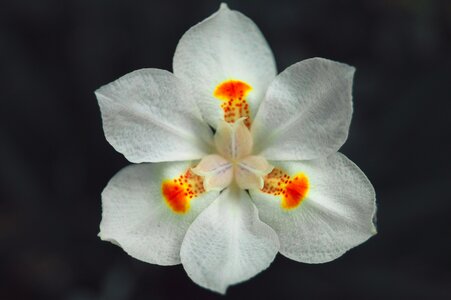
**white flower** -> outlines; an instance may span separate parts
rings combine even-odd
[[[249,279],[268,267],[278,252],[298,262],[321,263],[333,260],[377,233],[372,220],[375,214],[375,195],[373,187],[358,167],[337,151],[347,138],[352,112],[352,81],[354,68],[344,64],[318,58],[308,59],[293,65],[277,75],[272,53],[260,31],[250,19],[222,4],[219,11],[187,31],[179,42],[174,57],[174,73],[157,69],[142,69],[128,74],[96,91],[102,114],[104,130],[107,140],[130,161],[137,164],[126,167],[113,177],[102,193],[103,212],[99,236],[120,246],[130,255],[145,262],[162,265],[182,264],[190,278],[199,285],[224,294],[228,286]]]

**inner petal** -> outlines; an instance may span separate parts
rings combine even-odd
[[[240,188],[245,189],[262,189],[264,186],[264,181],[263,177],[271,172],[273,168],[267,161],[266,159],[260,156],[248,156],[240,161],[235,168],[235,178],[237,183]]]
[[[218,125],[216,133],[214,137],[216,147],[218,152],[225,158],[232,161],[238,160],[249,155],[251,153],[253,145],[253,141],[252,136],[249,130],[244,123],[245,119],[242,118],[231,124],[224,121],[220,121]]]
[[[219,155],[214,154],[204,157],[196,167],[192,168],[192,172],[200,176],[204,177],[203,185],[206,191],[213,190],[221,190],[229,185],[233,179],[233,174],[232,165],[230,162]]]
[[[250,115],[249,106],[246,100],[246,95],[253,89],[250,85],[242,81],[238,80],[227,80],[227,81],[220,83],[216,88],[213,95],[218,99],[222,100],[221,108],[223,109],[224,113],[224,120],[229,123],[232,123],[236,121],[241,118],[246,117],[244,122],[247,127],[250,128],[251,122]]]

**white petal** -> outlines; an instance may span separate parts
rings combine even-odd
[[[193,88],[199,95],[198,103],[204,117],[210,125],[216,128],[218,120],[225,118],[220,101],[212,95],[218,85],[227,80],[237,80],[245,82],[253,88],[246,98],[253,118],[268,86],[276,74],[275,62],[270,48],[257,26],[248,18],[239,12],[228,9],[226,5],[222,4],[218,12],[188,30],[180,40],[175,53],[173,62],[174,74],[178,77],[191,84]]]
[[[315,58],[302,61],[291,66],[277,76],[268,89],[265,99],[261,105],[252,128],[256,153],[260,153],[269,160],[303,160],[324,157],[337,151],[345,141],[347,137],[352,113],[352,84],[354,68],[347,65],[320,58]]]
[[[307,176],[309,183],[309,189],[306,196],[298,207],[290,209],[281,208],[281,196],[275,196],[256,190],[250,191],[252,199],[258,209],[260,218],[277,232],[281,243],[280,252],[287,257],[297,261],[309,263],[321,263],[330,261],[340,256],[350,249],[362,243],[376,233],[373,221],[376,209],[375,202],[375,193],[373,187],[361,170],[342,154],[336,153],[327,158],[306,162],[272,162],[276,168],[280,168],[291,176],[302,171]]]
[[[180,263],[180,249],[182,241],[187,229],[194,219],[219,193],[213,192],[201,194],[190,201],[190,209],[184,214],[174,213],[165,202],[162,193],[162,180],[174,178],[191,166],[185,162],[173,162],[171,163],[141,164],[127,166],[115,175],[110,181],[102,193],[102,218],[99,235],[102,240],[110,241],[120,246],[130,255],[140,260],[150,263],[162,265],[172,265]]]
[[[225,293],[228,286],[249,279],[268,267],[275,257],[279,248],[278,238],[274,231],[268,226],[259,220],[257,210],[250,200],[248,194],[244,191],[233,187],[226,190],[206,209],[202,212],[189,228],[182,245],[181,252],[182,263],[187,273],[194,282],[204,287],[220,293]]]
[[[128,74],[109,84],[102,87],[95,92],[101,109],[105,134],[107,139],[114,148],[123,154],[130,162],[154,162],[198,159],[210,151],[207,144],[212,142],[212,133],[207,124],[202,121],[199,112],[187,86],[169,72],[157,69],[141,69]]]
[[[217,151],[224,157],[231,160],[240,159],[247,156],[251,153],[253,145],[252,135],[250,133],[249,129],[245,126],[244,122],[244,118],[242,118],[231,124],[221,120],[218,126],[214,139]]]
[[[242,189],[259,189],[263,188],[264,180],[263,182],[263,177],[272,171],[273,167],[268,163],[266,159],[260,156],[248,156],[240,161],[238,165],[235,170],[235,175],[238,186]]]
[[[204,177],[204,188],[208,191],[212,190],[216,190],[220,191],[226,187],[230,184],[233,178],[233,170],[232,166],[229,162],[219,155],[213,154],[204,157],[195,168],[192,168],[192,171],[196,174]]]

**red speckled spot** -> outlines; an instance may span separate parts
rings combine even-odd
[[[205,191],[203,187],[203,182],[202,177],[193,174],[189,168],[188,170],[178,177],[171,180],[167,180],[163,181],[162,186],[162,193],[165,200],[168,206],[176,213],[185,213],[189,210],[190,206],[190,201]]]
[[[307,193],[309,188],[309,184],[308,179],[304,174],[300,174],[295,177],[286,185],[283,199],[282,203],[282,207],[289,209],[295,208],[300,205],[300,204],[305,197]]]
[[[236,80],[229,80],[222,83],[217,86],[214,92],[214,96],[219,99],[223,101],[221,107],[224,112],[224,120],[227,122],[232,123],[239,119],[239,118],[246,117],[245,124],[249,129],[251,124],[249,106],[246,100],[247,93],[252,90],[252,87],[246,83],[242,81]]]
[[[282,208],[287,209],[293,209],[299,206],[306,196],[308,192],[309,188],[309,183],[308,178],[305,174],[301,173],[293,177],[291,177],[280,169],[274,168],[272,172],[265,176],[264,181],[264,186],[262,192],[276,196],[281,196],[281,204]]]

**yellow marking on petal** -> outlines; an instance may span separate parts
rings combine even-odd
[[[276,196],[281,196],[281,204],[282,208],[289,210],[298,207],[306,197],[309,190],[309,182],[308,178],[304,173],[300,173],[292,177],[291,177],[280,169],[274,168],[272,172],[265,176],[264,181],[264,186],[261,190],[262,192]]]
[[[249,106],[246,100],[246,95],[253,89],[250,85],[242,81],[238,80],[228,80],[223,82],[217,86],[213,94],[217,98],[223,101],[221,107],[224,112],[224,120],[229,123],[232,123],[239,119],[243,117],[247,117],[245,121],[244,120],[245,124],[249,129],[251,124]]]
[[[195,174],[189,169],[179,176],[173,179],[165,180],[162,183],[162,194],[165,201],[168,206],[176,213],[185,213],[189,211],[190,205],[190,201],[205,191],[203,185],[203,178]]]

